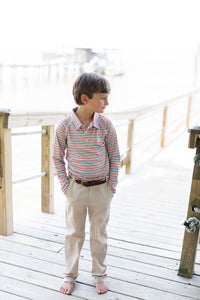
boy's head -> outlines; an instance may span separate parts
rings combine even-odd
[[[92,73],[84,73],[79,76],[76,80],[73,86],[73,90],[72,90],[75,101],[78,105],[83,105],[82,101],[81,100],[81,94],[85,94],[91,99],[93,98],[93,94],[96,93],[105,93],[109,94],[111,89],[108,80],[103,77],[102,75],[96,73],[90,72]]]

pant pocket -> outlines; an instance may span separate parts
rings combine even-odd
[[[107,191],[110,198],[111,196],[111,199],[114,195],[114,193],[113,193],[110,185],[107,181]]]
[[[74,182],[71,178],[70,181],[70,183],[68,187],[67,191],[65,195],[68,199],[69,198],[71,193],[72,187]]]

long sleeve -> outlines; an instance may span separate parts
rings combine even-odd
[[[106,136],[106,140],[105,141],[109,159],[109,183],[114,194],[116,192],[116,188],[118,181],[118,176],[120,164],[120,156],[118,143],[117,138],[116,131],[112,123],[110,121],[108,133]]]
[[[56,130],[54,148],[53,159],[56,172],[57,175],[60,183],[61,184],[61,188],[64,194],[66,194],[68,186],[69,186],[69,179],[67,175],[66,168],[65,157],[67,149],[67,144],[66,127],[64,123],[64,121],[62,121],[58,126]]]

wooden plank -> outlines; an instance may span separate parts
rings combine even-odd
[[[12,161],[11,138],[11,130],[3,127],[4,122],[4,117],[1,116],[0,119],[0,175],[0,230],[0,235],[10,235],[13,231],[13,218],[12,197]]]
[[[61,236],[59,235],[65,235],[65,228],[63,227],[56,227],[54,224],[50,225],[44,224],[28,221],[24,221],[20,224],[16,224],[15,227],[16,231],[21,228],[26,227],[29,229],[29,227],[31,227],[37,230],[41,230],[45,232],[47,232],[47,236],[50,234]],[[140,229],[140,230],[136,228],[136,231],[141,232],[145,232],[148,234],[152,234],[152,237],[153,235],[157,241],[161,235],[166,238],[170,237],[170,233],[173,237],[172,241],[176,240],[177,241],[178,239],[177,245],[180,245],[180,242],[182,242],[183,234],[183,227],[179,233],[179,229],[177,232],[169,231],[169,233],[166,229],[166,233],[163,229],[163,232],[161,228],[159,232],[154,231],[151,227],[149,231],[145,226],[144,228]],[[119,232],[123,227],[123,223],[119,228],[117,227],[114,231],[113,227],[116,226],[115,223],[111,223],[108,227],[109,245],[112,246],[117,246],[117,245],[114,238],[113,240],[112,237],[111,232],[119,230],[117,231]],[[86,230],[87,234],[86,239],[88,242],[89,238],[89,223],[87,227],[86,225]],[[124,242],[124,249],[128,249],[128,243]],[[122,236],[124,232],[128,233],[128,229],[125,231],[122,230]],[[29,232],[30,233],[31,232],[31,228]],[[176,253],[174,250],[173,253],[175,252]],[[122,248],[121,246],[120,249]],[[156,247],[152,248],[153,249]]]
[[[149,226],[153,228],[157,228],[157,232],[161,227],[162,231],[167,231],[172,230],[176,228],[178,231],[182,231],[183,227],[182,226],[184,219],[185,218],[184,213],[180,213],[180,208],[178,207],[174,209],[171,207],[168,212],[165,213],[166,209],[164,203],[162,206],[164,210],[160,210],[156,208],[156,202],[154,207],[152,203],[152,211],[147,208],[145,203],[143,201],[144,209],[137,207],[137,204],[134,208],[134,211],[131,213],[132,208],[127,205],[126,212],[122,207],[121,212],[119,212],[120,208],[116,206],[119,199],[115,199],[115,207],[112,206],[111,210],[110,223],[111,224],[115,222],[117,227],[121,227],[117,224],[123,224],[122,230],[124,228],[129,228],[132,223],[132,219],[134,217],[136,229],[138,225],[149,228]],[[38,215],[34,217],[34,222],[42,222],[47,224],[49,222],[56,227],[63,228],[64,224],[64,204],[60,208],[60,213],[57,208],[56,214],[49,218],[48,219],[48,215]],[[122,221],[122,213],[124,217]],[[168,221],[170,216],[170,222]],[[141,213],[144,212],[144,215]]]
[[[182,223],[185,217],[179,217],[177,222],[175,223],[173,227],[168,224],[162,223],[164,224],[154,224],[144,219],[144,222],[140,220],[140,213],[137,215],[133,214],[132,217],[134,218],[135,222],[134,230],[139,231],[150,232],[154,235],[162,235],[170,238],[171,237],[177,239],[182,239],[183,228]],[[50,224],[47,220],[38,219],[33,221],[29,219],[24,219],[22,222],[21,220],[19,225],[24,225],[32,227],[37,228],[43,229],[47,231],[54,232],[62,234],[65,234],[64,221],[63,217],[58,217],[57,220],[52,220]],[[108,227],[109,230],[121,232],[127,232],[132,224],[131,220],[127,223],[120,221],[119,222],[119,218],[111,214]],[[89,225],[87,222],[86,227],[86,231],[89,232]]]
[[[137,239],[137,243],[144,244],[148,244],[149,246],[156,247],[161,249],[165,249],[173,251],[178,252],[180,253],[181,247],[178,243],[170,243],[168,240],[168,244],[163,236],[160,242],[155,237],[151,236],[149,238],[149,234],[138,232],[133,232],[131,238],[128,234],[128,232],[124,238],[120,237],[119,236],[118,232],[112,232],[112,236],[109,236],[108,240],[110,244],[110,240],[115,239],[119,241],[130,242],[128,243],[133,243],[134,238]],[[42,239],[43,233],[39,230],[32,228],[25,227],[21,226],[17,226],[17,232],[24,235],[24,239],[26,235]],[[56,234],[51,233],[46,231],[45,233],[45,237],[46,241],[59,243],[62,244],[64,243],[64,235],[58,233]],[[90,234],[86,233],[86,239],[89,240],[89,235]]]
[[[162,257],[156,257],[150,254],[136,252],[124,251],[124,257],[123,255],[123,251],[121,251],[121,257],[120,255],[120,251],[118,251],[118,252],[113,249],[109,249],[107,257],[108,264],[110,265],[114,265],[120,267],[122,264],[124,269],[131,270],[133,267],[135,261],[139,261],[144,263],[151,264],[164,267],[169,266],[176,268],[178,265],[178,260]],[[91,260],[90,251],[86,246],[85,244],[83,249],[81,253],[82,257],[83,258],[87,260]]]
[[[117,212],[120,208],[118,210],[114,210],[112,206],[111,210],[111,214],[109,223],[109,227],[116,226],[116,228],[129,229],[132,224],[132,218],[135,222],[134,228],[139,226],[146,228],[157,229],[154,231],[162,231],[162,233],[167,232],[169,233],[169,236],[171,236],[171,232],[174,232],[174,228],[175,230],[180,233],[184,230],[182,225],[185,218],[184,213],[182,215],[178,215],[173,216],[173,211],[179,211],[171,208],[172,212],[166,215],[157,211],[152,212],[147,209],[139,209],[135,207],[133,212],[129,218],[124,216],[123,221],[122,218],[123,208],[121,214]],[[31,219],[35,223],[42,224],[46,227],[48,223],[51,228],[54,232],[53,226],[57,230],[64,230],[64,216],[63,212],[64,210],[64,206],[61,208],[62,214],[58,214],[58,209],[55,214],[49,220],[48,215],[36,215]],[[170,222],[168,220],[171,215]],[[162,209],[165,209],[164,204]],[[25,223],[28,220],[24,219]],[[36,228],[40,225],[35,225]],[[175,235],[178,233],[174,233]],[[162,223],[161,221],[162,218]]]
[[[176,252],[165,249],[157,248],[146,244],[132,243],[131,244],[123,241],[111,239],[109,237],[108,242],[109,246],[108,253],[112,253],[117,255],[118,252],[122,257],[124,252],[125,257],[129,257],[134,255],[132,251],[150,254],[155,256],[159,256],[169,258],[176,260],[180,259],[180,251]],[[54,242],[52,246],[52,242],[39,239],[35,237],[25,236],[15,234],[5,240],[0,238],[0,248],[2,248],[2,241],[6,246],[6,242],[16,242],[15,247],[16,248],[18,244],[27,245],[31,244],[35,247],[51,251],[63,253],[64,249],[64,237],[62,243],[60,244]],[[85,249],[89,249],[89,238],[86,238],[84,245]],[[46,230],[43,228],[40,229],[46,234]],[[55,230],[54,234],[57,234]],[[23,226],[28,226],[24,224]]]
[[[121,256],[117,257],[115,256],[118,254],[112,251],[108,253],[109,273],[112,277],[120,279],[121,277],[127,280],[131,278],[132,275],[129,274],[129,270],[141,273],[148,274],[151,276],[158,276],[165,278],[172,279],[173,275],[179,281],[184,279],[178,278],[175,271],[178,267],[177,261],[173,260],[168,260],[164,258],[153,256],[147,255],[143,252],[139,253],[135,253],[133,252],[135,256],[132,260],[128,259],[128,265],[123,259],[127,260],[126,253],[121,252]],[[64,254],[60,252],[58,253],[47,251],[43,249],[31,247],[27,245],[23,245],[11,242],[9,242],[6,237],[3,242],[3,244],[0,240],[0,249],[4,250],[6,254],[6,249],[11,249],[14,254],[19,254],[23,253],[25,257],[25,261],[22,263],[26,263],[26,256],[38,258],[38,257],[42,260],[53,262],[57,264],[64,265]],[[81,254],[80,270],[85,270],[90,271],[90,264],[88,264],[88,261],[92,261],[88,250],[87,253],[83,250]],[[41,267],[47,270],[45,265]],[[112,271],[113,267],[116,271],[114,273]],[[7,261],[10,263],[14,263],[14,261]],[[0,252],[2,257],[4,252]],[[118,267],[121,271],[117,271]]]
[[[47,175],[41,178],[41,200],[42,198],[41,208],[42,212],[53,213],[54,211],[54,169],[52,156],[53,156],[54,133],[54,125],[52,126],[44,126],[43,125],[42,130],[46,130],[46,134],[42,135],[42,137],[41,144],[42,142],[41,151],[41,172],[45,172],[48,174]]]
[[[4,299],[9,300],[17,300],[26,299],[30,299],[28,298],[19,296],[5,292],[1,290],[1,287],[0,290],[0,300],[6,300]]]
[[[150,224],[148,229],[148,221],[146,225],[141,223],[141,220],[139,224],[139,218],[134,218],[136,223],[138,222],[134,228],[134,230],[129,230],[127,226],[127,228],[123,228],[122,223],[117,226],[115,222],[111,220],[108,226],[109,238],[115,238],[123,240],[127,238],[127,241],[132,242],[134,241],[134,235],[147,235],[152,234],[148,239],[154,240],[158,240],[162,242],[174,245],[180,245],[180,242],[182,239],[184,228],[180,225],[183,220],[182,217],[179,224],[176,225],[180,227],[176,230],[168,229],[163,229],[163,227],[159,228],[158,225]],[[27,221],[23,221],[24,225],[31,227],[35,230],[40,228],[47,231],[56,233],[59,235],[65,235],[65,227],[56,227],[52,222],[52,225],[48,225],[44,224],[36,223],[35,227],[34,224]],[[29,232],[23,226],[22,224],[16,225],[16,231],[23,232]],[[86,228],[86,232],[89,236],[89,224],[87,221]],[[131,237],[129,236],[131,231]],[[129,226],[130,229],[131,222]]]
[[[61,250],[63,246],[59,243],[52,242],[44,239],[40,239],[29,236],[25,236],[21,234],[18,234],[14,233],[6,238],[8,239],[8,240],[26,245],[30,244],[31,245],[34,247],[38,247],[39,248],[57,252]],[[3,235],[0,239],[4,239],[4,237]]]
[[[173,258],[160,256],[156,256],[152,253],[144,252],[146,248],[142,248],[143,252],[139,252],[140,248],[139,247],[137,251],[124,250],[120,248],[116,248],[109,246],[108,249],[108,260],[116,264],[116,266],[121,264],[121,262],[124,267],[127,266],[130,270],[132,263],[132,261],[138,261],[145,262],[148,264],[149,262],[153,263],[158,266],[162,265],[163,267],[170,266],[176,267],[179,259]],[[86,241],[83,248],[82,252],[82,256],[86,259],[91,259],[89,249],[89,243],[90,242]],[[18,244],[13,245],[14,249],[14,251],[18,251],[15,249],[20,249],[20,243],[16,243]],[[0,247],[5,250],[5,246],[4,245],[7,245],[4,240],[4,244],[3,245],[0,241]],[[125,262],[123,264],[123,259],[127,259],[129,261],[131,260],[130,264]],[[61,249],[62,249],[59,253],[63,254],[64,250],[63,245]],[[40,248],[41,252],[47,249]],[[25,244],[22,245],[25,246]]]
[[[58,290],[59,286],[62,282],[62,278],[57,275],[62,275],[61,268],[63,272],[63,267],[60,266],[53,263],[43,261],[40,259],[28,258],[21,255],[17,255],[16,258],[9,253],[8,252],[8,257],[9,265],[3,264],[1,262],[1,273],[5,276],[10,278],[23,280],[25,282],[30,283],[35,286],[36,285],[50,289]],[[94,287],[94,282],[88,286],[86,290],[83,283],[81,286],[82,281],[79,280],[76,284],[79,288],[73,292],[73,295],[82,298],[83,292],[83,287],[85,291],[87,298],[92,300],[97,298],[95,289],[91,287],[92,284]],[[124,295],[129,299],[132,292],[132,284],[127,282],[125,287],[117,287],[117,293]],[[119,285],[115,285],[115,289],[107,294],[105,299],[109,299],[109,297],[113,296],[117,296],[116,292],[116,287]],[[90,274],[85,274],[84,278],[90,276]],[[11,270],[10,263],[14,264]],[[2,257],[4,257],[3,253],[1,251]],[[20,268],[16,267],[20,265]],[[48,292],[45,293],[48,294]]]
[[[18,296],[24,298],[26,298],[34,300],[39,300],[37,299],[43,300],[50,299],[48,300],[61,299],[66,300],[66,295],[60,293],[60,292],[56,291],[52,291],[52,290],[37,286],[38,285],[29,284],[25,282],[18,280],[6,277],[1,276],[0,274],[0,282],[1,290]],[[77,300],[81,299],[85,298],[75,297],[71,295],[71,299]]]
[[[138,217],[134,216],[133,215],[135,222],[135,226],[134,230],[136,235],[141,233],[142,234],[147,235],[151,234],[151,238],[152,240],[159,239],[160,235],[161,237],[161,241],[170,243],[176,245],[180,245],[179,239],[180,240],[181,240],[183,233],[184,228],[181,226],[181,222],[183,222],[184,218],[181,218],[181,221],[177,222],[175,226],[179,226],[181,228],[178,232],[180,236],[181,237],[178,237],[176,231],[170,238],[171,233],[168,228],[165,230],[169,231],[169,235],[165,235],[163,230],[158,227],[157,228],[157,233],[155,227],[155,233],[152,229],[151,224],[151,220],[147,218],[146,221],[146,226],[144,226],[143,223],[140,219],[140,215],[138,213]],[[117,225],[116,224],[111,222],[108,227],[109,235],[110,238],[116,238],[119,240],[120,237],[124,237],[129,234],[128,233],[128,227],[125,231],[123,228],[123,223],[120,224],[119,228],[121,227],[120,231],[117,227]],[[52,218],[51,222],[52,226],[48,225],[47,231],[51,231],[60,234],[65,234],[65,230],[63,226],[59,228],[55,226],[59,225],[59,222],[60,217],[55,218],[55,216],[52,216]],[[45,216],[46,215],[41,215],[41,222],[48,223],[50,219]],[[139,223],[142,230],[138,230],[136,226],[137,224],[137,220],[139,226]],[[157,221],[158,226],[161,221],[161,218]],[[60,223],[60,224],[64,225],[64,219]],[[169,226],[163,222],[163,218],[162,216],[162,221],[165,226]],[[23,223],[27,226],[29,226],[27,222]],[[36,225],[36,226],[38,229],[42,227]],[[149,226],[151,230],[148,230],[147,226]],[[44,226],[42,226],[43,231],[44,230]],[[162,247],[165,247],[164,243]],[[133,241],[134,236],[134,234],[132,239]],[[131,224],[130,222],[129,229]],[[117,218],[116,216],[116,220],[117,222]],[[26,232],[30,232],[29,230]],[[37,221],[38,222],[39,218]],[[180,250],[179,248],[178,251]]]
[[[8,128],[28,127],[31,126],[48,126],[57,124],[57,123],[65,118],[69,112],[32,112],[28,113],[11,113],[9,117],[8,124]]]
[[[112,278],[108,278],[108,283],[110,288],[110,292],[106,296],[113,296],[117,295],[125,297],[128,299],[132,296],[138,297],[144,299],[161,299],[158,297],[165,297],[162,299],[169,299],[168,296],[171,299],[184,299],[185,297],[184,293],[191,295],[192,293],[193,297],[191,299],[196,299],[195,296],[199,295],[199,288],[183,286],[183,284],[177,285],[177,289],[175,289],[175,284],[172,282],[169,283],[166,289],[164,284],[161,289],[161,282],[166,284],[166,281],[157,282],[157,284],[154,283],[155,288],[151,288],[151,284],[156,281],[151,280],[148,283],[149,278],[146,277],[146,281],[142,282],[145,276],[141,275],[141,281],[137,280],[138,276],[135,276],[136,283],[123,282],[122,279],[117,280]],[[20,267],[14,266],[11,271],[10,265],[4,263],[0,263],[1,269],[4,276],[16,279],[20,279],[24,282],[30,283],[41,287],[45,287],[51,289],[57,289],[62,278],[57,278],[56,272],[54,270],[56,269],[50,263],[46,265],[45,272],[39,273],[40,265],[40,259],[38,262],[32,259],[28,259],[30,260],[28,269]],[[82,286],[78,283],[83,283],[88,285],[87,290],[87,294],[89,293],[88,299],[96,299],[97,296],[94,292],[94,287],[92,290],[90,286],[94,286],[94,284],[89,278],[88,274],[82,271],[80,276],[76,284],[78,287],[77,291],[73,292],[74,296],[82,296]],[[44,274],[51,269],[54,275]],[[31,266],[37,267],[37,272],[32,270]],[[19,264],[20,260],[19,255],[16,263]],[[171,293],[168,289],[170,287],[170,283],[173,288],[171,288]],[[24,266],[24,260],[21,265]],[[145,286],[146,283],[149,286]]]
[[[132,287],[138,291],[133,291],[132,294],[143,299],[154,299],[153,296],[156,299],[163,296],[165,300],[166,299],[179,299],[182,297],[190,297],[190,299],[198,299],[200,290],[198,287],[189,286],[185,284],[179,283],[172,281],[164,280],[160,278],[156,278],[151,276],[147,276],[143,274],[135,273],[133,272],[131,279],[133,284]],[[109,286],[111,290],[116,290],[116,282],[118,281],[113,281],[109,279]],[[119,278],[117,286],[120,287],[124,285],[128,289],[128,284],[123,282]],[[81,281],[90,284],[90,279],[89,281],[87,276],[87,278],[82,277],[85,274],[81,274]]]
[[[0,248],[0,249],[4,251],[2,255],[2,259],[4,257],[3,263],[8,263],[16,264],[14,259],[15,255],[15,254],[19,254],[23,253],[23,256],[37,259],[56,264],[62,266],[58,271],[58,273],[50,273],[53,275],[57,274],[58,276],[59,277],[63,275],[64,267],[64,254],[60,252],[58,253],[53,252],[49,251],[43,249],[35,248],[31,246],[8,242],[9,241],[4,241],[3,245],[2,242]],[[128,270],[125,270],[120,268],[120,273],[118,268],[114,266],[110,267],[109,268],[109,273],[112,278],[120,279],[120,277],[122,281],[127,281],[131,282],[132,275],[132,271]],[[82,258],[82,255],[80,259],[81,261],[81,266],[80,271],[88,272],[90,275],[90,264],[91,266],[90,260]],[[29,267],[36,271],[41,272],[45,272],[43,271],[42,270],[43,266],[40,267],[40,264],[35,263],[33,269],[33,266]],[[9,246],[12,247],[11,256],[8,256],[8,258],[5,258],[5,254]],[[23,267],[26,268],[28,267],[28,263],[25,259],[25,262],[23,262]],[[50,266],[50,270],[51,268],[53,266]],[[47,267],[46,272],[48,269]]]

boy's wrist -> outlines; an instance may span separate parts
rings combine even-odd
[[[62,188],[62,190],[64,194],[65,196],[67,192],[70,184],[70,181],[68,181]]]
[[[113,194],[117,193],[116,192],[116,190],[110,183],[109,181],[110,188]]]

